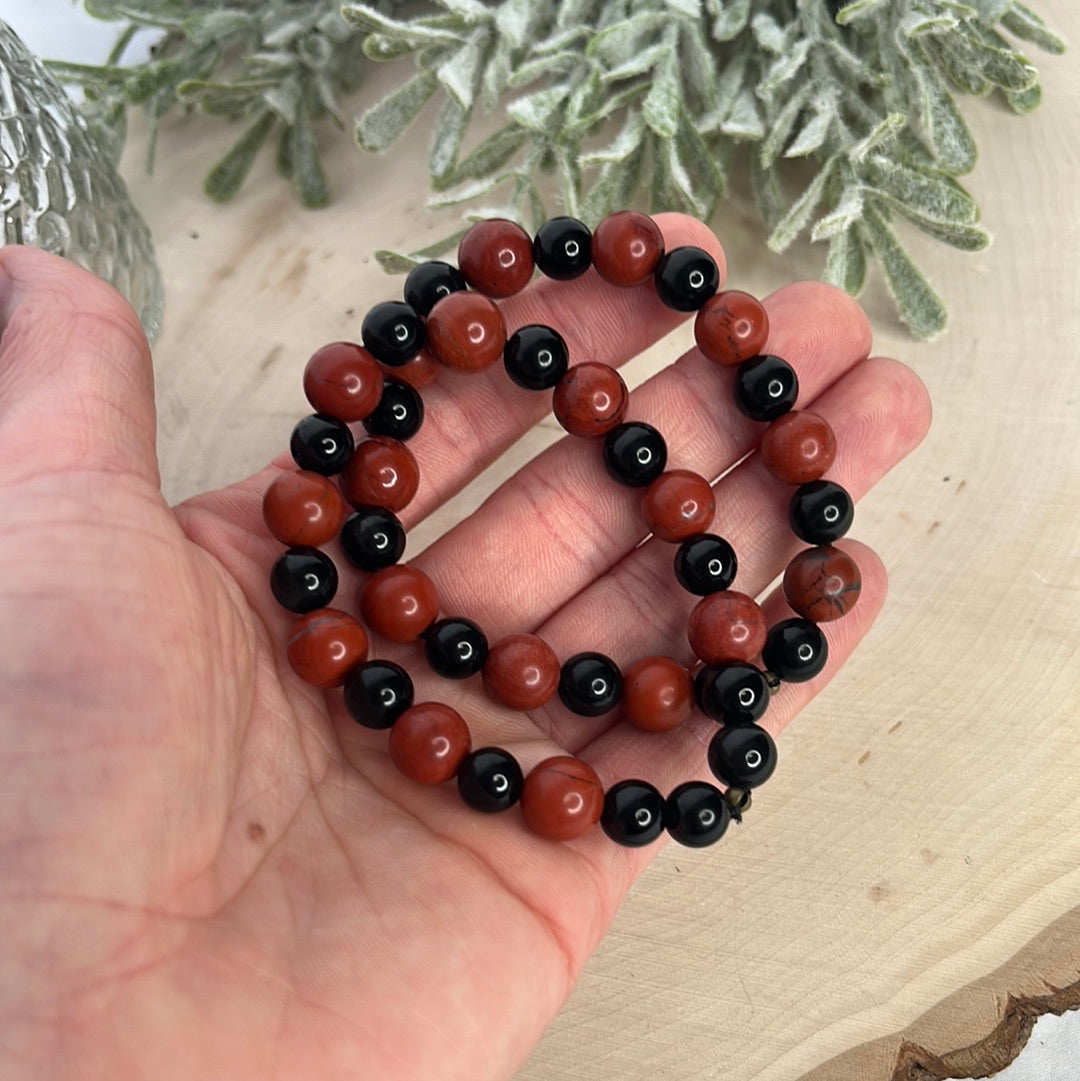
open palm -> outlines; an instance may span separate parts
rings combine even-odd
[[[280,548],[261,525],[261,495],[284,460],[253,477],[170,510],[158,489],[150,360],[133,314],[109,288],[76,268],[33,250],[0,250],[0,824],[0,1073],[4,1078],[373,1081],[507,1079],[560,1007],[631,883],[655,850],[620,850],[597,831],[568,845],[531,837],[514,814],[490,817],[469,812],[446,786],[427,790],[399,776],[387,758],[385,734],[359,728],[343,712],[339,696],[298,681],[283,658],[289,616],[270,599],[266,572]],[[561,655],[598,648],[624,662],[655,652],[690,661],[684,630],[690,599],[671,585],[671,546],[642,540],[637,498],[604,476],[597,447],[567,438],[551,448],[416,560],[437,584],[444,612],[476,618],[492,640],[511,631],[539,631]],[[869,359],[869,327],[853,301],[821,285],[788,286],[770,299],[771,350],[789,358],[801,375],[801,402],[828,417],[841,447],[833,475],[858,497],[922,438],[930,413],[920,382],[896,362]],[[528,717],[493,705],[475,679],[456,685],[417,675],[418,699],[450,701],[469,721],[474,743],[510,748],[525,768],[562,749],[583,756],[606,783],[641,775],[662,788],[705,775],[704,745],[715,726],[700,715],[668,736],[646,735],[610,716],[588,721],[553,705]],[[429,420],[413,444],[424,478],[405,524],[427,515],[536,422],[546,406],[498,373],[445,378],[425,393]],[[672,464],[716,477],[744,457],[761,431],[728,407],[730,376],[693,351],[634,392],[630,412],[666,433]],[[591,274],[570,284],[540,283],[503,305],[509,326],[548,321],[566,336],[573,358],[623,363],[680,321],[648,289],[616,291]],[[740,553],[739,589],[754,595],[766,587],[799,544],[785,525],[785,493],[752,455],[719,483],[717,526]],[[885,597],[885,574],[872,552],[850,543],[865,577],[862,600],[851,616],[828,627],[832,659],[821,678],[782,689],[763,722],[775,735],[819,689],[867,630]],[[724,263],[715,238],[691,218],[660,216],[668,245],[699,243]],[[414,649],[376,647],[419,672]],[[352,608],[356,584],[345,574],[338,603]]]

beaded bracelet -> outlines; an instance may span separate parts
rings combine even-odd
[[[831,546],[853,523],[853,501],[840,485],[822,478],[836,457],[835,437],[825,419],[795,408],[799,380],[786,360],[761,353],[768,336],[768,315],[756,298],[736,290],[718,293],[719,270],[707,252],[687,245],[667,252],[657,224],[646,215],[623,210],[604,219],[593,233],[573,217],[552,218],[532,237],[504,218],[479,222],[461,239],[457,268],[441,261],[419,264],[406,278],[403,301],[380,302],[364,317],[360,344],[337,341],[317,351],[306,365],[303,390],[316,412],[297,423],[289,445],[299,471],[279,474],[264,495],[264,518],[272,534],[289,547],[271,569],[271,591],[282,606],[299,615],[289,632],[287,656],[296,674],[320,688],[344,687],[344,706],[360,725],[389,731],[388,753],[402,773],[429,786],[455,779],[463,802],[484,813],[502,812],[520,801],[524,823],[539,836],[569,841],[599,824],[610,839],[632,848],[653,842],[665,830],[684,846],[712,845],[750,805],[750,791],[770,778],[778,760],[774,740],[758,723],[781,682],[802,682],[819,674],[828,657],[827,642],[818,625],[847,613],[857,600],[862,580],[851,556]],[[570,435],[602,440],[604,463],[616,482],[643,490],[642,515],[652,536],[677,545],[673,573],[684,590],[701,598],[689,614],[687,637],[702,666],[695,673],[669,657],[644,656],[623,672],[609,656],[595,651],[579,652],[560,664],[552,648],[535,634],[512,634],[491,645],[475,621],[440,615],[436,587],[423,572],[402,562],[406,534],[397,516],[418,490],[419,468],[406,444],[425,420],[420,388],[434,379],[440,364],[464,373],[485,370],[501,358],[512,382],[530,391],[553,390],[553,414]],[[591,267],[610,284],[630,288],[652,281],[662,302],[677,311],[696,311],[694,338],[703,355],[719,365],[736,365],[734,404],[749,418],[767,424],[759,449],[766,469],[781,482],[796,486],[787,515],[794,534],[811,545],[790,560],[782,587],[795,616],[770,627],[754,599],[733,589],[737,556],[725,538],[707,532],[716,504],[709,480],[687,470],[667,470],[667,444],[654,426],[625,419],[630,394],[618,371],[603,363],[571,365],[566,342],[553,327],[531,324],[509,334],[496,301],[523,290],[537,269],[554,280],[575,279]],[[457,711],[439,702],[415,703],[410,674],[394,661],[368,658],[368,635],[359,619],[331,605],[339,580],[333,560],[320,548],[338,536],[348,561],[369,575],[361,591],[360,614],[370,630],[396,643],[422,642],[430,668],[444,678],[463,679],[481,673],[488,695],[512,709],[536,710],[556,696],[575,714],[598,717],[621,704],[625,717],[644,731],[665,732],[686,721],[695,706],[720,725],[707,750],[710,770],[726,789],[696,779],[677,786],[666,798],[644,779],[622,780],[604,792],[597,774],[581,759],[562,754],[542,761],[525,776],[514,756],[498,746],[472,750],[468,725]],[[361,421],[369,436],[356,444],[349,424]]]

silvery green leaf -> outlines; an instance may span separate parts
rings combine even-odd
[[[674,14],[686,16],[693,19],[698,19],[701,15],[701,0],[664,0],[665,6],[669,8]]]
[[[577,25],[566,29],[561,29],[532,46],[531,52],[537,56],[544,56],[554,53],[578,49],[580,42],[590,39],[592,32],[587,25]],[[560,8],[560,14],[568,6],[564,3]]]
[[[787,101],[771,122],[768,133],[762,142],[760,152],[761,164],[766,168],[770,168],[779,156],[790,135],[814,88],[808,81],[795,90]]]
[[[647,11],[634,16],[594,35],[586,48],[585,54],[608,69],[627,63],[643,49],[655,43],[660,34],[670,22],[670,17],[659,12]]]
[[[695,216],[702,219],[707,218],[715,197],[710,193],[700,190],[691,172],[681,158],[679,152],[679,143],[673,139],[665,140],[661,145],[667,157],[667,170],[672,184],[679,193],[684,206]]]
[[[555,153],[560,177],[564,208],[567,214],[577,217],[580,213],[581,171],[581,165],[578,157],[571,148],[556,144]]]
[[[726,177],[722,165],[710,151],[689,116],[684,115],[676,140],[680,160],[684,162],[707,192],[705,219],[709,218],[719,199],[726,193],[727,187]]]
[[[455,98],[460,106],[466,110],[471,109],[481,78],[484,64],[490,49],[490,34],[486,28],[482,28],[472,34],[466,43],[451,57],[446,60],[437,70],[439,80],[448,93]]]
[[[468,25],[491,21],[493,17],[491,10],[478,0],[439,0],[439,3],[451,13],[459,16]]]
[[[392,60],[408,54],[416,50],[416,45],[412,42],[403,38],[381,33],[371,33],[365,37],[362,47],[364,56],[371,60],[379,62]]]
[[[1014,3],[1002,18],[1002,25],[1013,35],[1023,40],[1029,41],[1042,49],[1055,54],[1064,53],[1066,46],[1065,40],[1048,27],[1044,20],[1024,4]]]
[[[768,247],[775,252],[781,252],[787,249],[800,233],[805,230],[824,194],[826,185],[831,177],[836,162],[836,158],[830,158],[818,172],[801,195],[777,223],[767,240]]]
[[[853,0],[840,8],[835,18],[838,25],[846,26],[885,10],[892,4],[895,0]]]
[[[453,172],[446,180],[455,183],[467,179],[479,179],[490,175],[503,167],[525,143],[529,137],[529,133],[516,125],[508,125],[487,138],[457,164]]]
[[[438,88],[439,80],[435,72],[430,70],[420,72],[398,89],[364,112],[356,123],[356,139],[363,149],[374,152],[383,150],[394,142],[406,130]]]
[[[784,153],[784,158],[792,158],[806,156],[820,149],[824,144],[836,114],[832,103],[827,103],[819,109],[811,119],[802,129]]]
[[[861,218],[864,207],[863,189],[857,185],[852,185],[845,188],[841,197],[832,211],[818,219],[811,231],[811,240],[815,242],[831,238],[848,231],[853,224]]]
[[[862,172],[868,183],[886,192],[897,201],[931,217],[946,221],[971,224],[978,220],[979,212],[975,200],[951,177],[915,169],[881,155],[872,155],[863,163]]]
[[[867,263],[863,243],[855,229],[849,229],[833,237],[830,243],[823,275],[824,281],[846,291],[849,295],[858,296],[864,287],[866,277]]]
[[[962,86],[964,77],[969,75],[1009,90],[1019,91],[1030,88],[1037,79],[1037,71],[1024,56],[1010,49],[998,47],[994,39],[1004,42],[999,36],[975,23],[965,25],[966,33],[927,35],[943,54],[955,62],[949,66],[950,76],[957,72],[957,80]]]
[[[789,48],[789,37],[772,16],[766,13],[758,13],[751,21],[751,27],[755,40],[760,48],[777,56],[782,56]]]
[[[381,249],[375,251],[375,259],[386,273],[395,275],[406,274],[420,264],[422,260],[389,250]]]
[[[302,95],[298,78],[294,76],[263,92],[262,99],[271,110],[289,126],[296,124],[300,100]]]
[[[356,29],[347,22],[338,10],[332,10],[321,15],[317,24],[318,31],[332,42],[339,45],[346,43],[355,35]]]
[[[254,27],[254,20],[251,13],[225,9],[216,11],[209,11],[191,16],[185,20],[184,31],[190,40],[197,43],[220,42],[237,34],[252,31]]]
[[[665,43],[659,43],[641,51],[622,64],[604,70],[600,77],[603,83],[608,83],[635,76],[651,71],[665,56],[669,55],[671,50],[669,45]]]
[[[311,210],[329,205],[330,197],[329,185],[320,159],[310,114],[303,99],[297,113],[297,120],[293,126],[292,179],[303,204]]]
[[[533,0],[504,0],[495,11],[495,25],[499,33],[504,37],[516,48],[521,48],[530,44],[540,23],[544,6]]]
[[[679,57],[685,86],[695,100],[696,108],[703,112],[715,109],[717,102],[716,60],[709,47],[702,29],[699,25],[683,21],[680,27],[680,40]]]
[[[628,114],[621,130],[612,142],[605,147],[585,152],[581,156],[581,164],[586,167],[612,162],[623,162],[641,142],[645,131],[645,122],[640,112],[635,110]]]
[[[956,107],[955,102],[926,56],[915,46],[909,54],[912,60],[911,72],[922,95],[921,125],[937,156],[939,168],[952,175],[962,175],[974,167],[977,152],[974,138]]]
[[[959,21],[955,16],[941,12],[930,12],[913,9],[906,12],[899,21],[898,26],[900,31],[907,36],[914,37],[930,31],[952,31],[959,25]]]
[[[448,173],[455,164],[471,113],[465,109],[452,97],[447,97],[436,121],[429,157],[429,168],[433,178],[437,181]]]
[[[711,34],[714,40],[721,42],[725,42],[733,40],[746,29],[749,22],[751,10],[751,0],[728,0],[714,18],[711,28]]]
[[[428,206],[434,208],[441,208],[471,201],[489,192],[498,186],[516,177],[518,173],[511,171],[507,171],[488,176],[433,194],[427,201]]]
[[[882,119],[875,128],[862,139],[847,150],[848,157],[854,161],[860,161],[880,145],[890,140],[907,125],[907,119],[905,115],[900,113],[891,113]]]
[[[566,85],[558,85],[540,90],[511,102],[506,109],[507,114],[525,128],[543,134],[554,134],[568,91]]]
[[[289,18],[280,21],[272,27],[268,26],[264,31],[262,40],[264,44],[272,49],[288,49],[308,31],[309,27],[306,20],[293,18]]]
[[[895,209],[925,233],[954,247],[968,251],[982,251],[990,244],[990,236],[980,225],[939,219],[918,210],[877,189],[870,189],[875,200],[880,199],[887,205]]]
[[[1040,104],[1042,95],[1041,87],[1037,84],[1028,90],[1018,92],[1010,91],[1005,92],[1006,101],[1013,110],[1019,114],[1025,114],[1032,111]]]
[[[802,68],[806,61],[812,43],[810,38],[803,38],[797,44],[775,60],[770,66],[759,86],[759,93],[766,97],[792,79]]]
[[[737,97],[728,115],[721,125],[721,131],[729,136],[759,141],[765,134],[764,124],[753,91],[746,87]]]
[[[666,55],[656,67],[651,88],[642,105],[642,113],[647,125],[658,135],[667,139],[673,138],[678,128],[683,106],[682,87],[678,74],[675,49],[669,47]]]
[[[481,90],[484,107],[488,113],[494,112],[503,94],[508,88],[512,71],[512,66],[508,44],[505,39],[499,38],[490,52],[482,73]]]
[[[213,168],[204,182],[204,191],[214,201],[223,202],[233,197],[242,185],[249,172],[259,151],[265,142],[277,119],[273,113],[268,110],[263,112]]]
[[[507,84],[508,88],[516,89],[527,85],[549,75],[557,78],[577,67],[580,62],[578,57],[568,52],[543,55],[522,64],[511,72]]]
[[[405,22],[392,19],[376,9],[363,3],[352,2],[342,5],[341,12],[344,19],[360,29],[409,42],[412,47],[424,43],[442,42],[452,44],[460,41],[460,35],[430,26],[426,26],[417,20]]]
[[[786,203],[777,179],[776,170],[763,168],[757,155],[750,154],[751,176],[756,203],[767,228],[773,229],[783,216],[786,209]]]
[[[278,85],[276,80],[267,79],[232,82],[221,82],[191,79],[178,84],[177,91],[184,102],[198,105],[212,115],[236,115],[248,109],[253,99],[257,98],[265,91]]]
[[[560,28],[567,29],[575,33],[581,27],[591,25],[594,17],[595,0],[563,0],[557,6],[557,24]]]
[[[721,122],[728,115],[745,83],[751,50],[745,46],[734,53],[721,71],[717,81],[717,91],[716,112]]]
[[[565,116],[564,133],[567,137],[576,138],[580,132],[592,130],[599,122],[598,109],[600,105],[601,90],[599,74],[591,68],[584,77],[579,79],[568,97]]]

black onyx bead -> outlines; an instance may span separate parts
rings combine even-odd
[[[721,728],[713,737],[708,747],[708,761],[710,769],[716,777],[727,785],[745,789],[761,785],[773,775],[777,761],[777,753],[774,741],[766,730],[756,725]]]
[[[667,459],[666,443],[658,430],[647,423],[634,421],[620,424],[604,436],[604,461],[609,472],[619,482],[632,487],[643,487],[648,485],[664,471]]]
[[[534,262],[541,272],[552,279],[568,281],[586,272],[591,264],[591,232],[584,223],[572,217],[563,216],[551,219],[542,225],[534,238],[533,247]]]
[[[387,301],[375,305],[364,318],[361,331],[364,346],[382,363],[392,366],[402,366],[415,356],[425,342],[425,328],[415,310],[405,302]]]
[[[375,729],[385,729],[391,727],[402,713],[413,705],[414,690],[410,675],[400,666],[387,660],[374,660],[356,666],[349,674],[344,685],[343,699],[345,707],[354,720],[365,727]]]
[[[454,292],[467,290],[467,282],[459,270],[446,262],[438,261],[429,261],[414,267],[407,275],[404,288],[404,298],[407,305],[420,315],[426,317],[437,302]]]
[[[351,432],[345,423],[326,414],[316,413],[304,418],[294,427],[290,440],[290,452],[299,468],[328,476],[340,473],[347,464],[353,452],[354,442]]]
[[[408,440],[419,431],[424,419],[424,404],[419,392],[408,384],[392,379],[385,379],[380,400],[373,412],[362,421],[363,425],[370,435],[385,436],[402,441]]]
[[[423,634],[427,659],[433,670],[446,678],[465,679],[481,670],[487,659],[489,646],[486,637],[478,625],[470,620],[458,617],[439,620],[432,624]]]
[[[798,394],[798,378],[793,368],[781,358],[770,355],[759,355],[745,361],[738,367],[734,385],[735,403],[741,412],[756,421],[770,422],[790,411],[795,404]]]
[[[531,324],[522,327],[510,336],[504,349],[504,365],[512,381],[527,390],[543,390],[553,388],[566,372],[568,365],[568,351],[566,343],[560,334],[550,327],[537,324]]]
[[[605,796],[600,822],[602,829],[609,838],[619,844],[628,847],[639,847],[649,844],[658,838],[664,829],[664,800],[660,792],[652,785],[640,780],[628,779],[611,786]]]
[[[666,252],[658,264],[654,273],[655,286],[659,297],[666,306],[679,311],[693,311],[702,307],[706,301],[716,293],[720,280],[718,267],[714,259],[702,249],[691,246],[682,246]]]
[[[614,708],[622,697],[623,685],[622,675],[616,663],[604,654],[596,652],[582,652],[571,657],[561,667],[558,692],[563,704],[575,714],[588,717],[598,716]]]
[[[338,575],[332,559],[317,549],[308,547],[293,547],[284,552],[275,562],[271,570],[270,581],[271,590],[278,603],[291,612],[302,614],[329,605],[335,595],[338,584]]]
[[[485,747],[472,752],[463,759],[457,774],[457,786],[462,799],[469,807],[484,813],[495,813],[507,810],[520,799],[524,778],[520,765],[512,755],[502,749],[494,747]]]
[[[813,545],[829,544],[844,536],[851,527],[854,517],[854,503],[850,495],[844,488],[832,481],[818,480],[800,486],[792,496],[789,506],[789,523],[792,530],[797,536]]]
[[[694,681],[695,699],[701,711],[718,723],[733,726],[752,724],[763,716],[771,700],[771,691],[764,673],[752,665],[742,662],[729,662],[724,664],[708,665],[699,671]]]
[[[673,839],[684,846],[696,848],[709,846],[719,840],[727,829],[731,816],[730,809],[719,789],[705,781],[691,781],[680,785],[670,793],[665,803],[665,826]]]
[[[397,563],[403,554],[406,541],[405,529],[395,514],[385,508],[365,505],[347,517],[340,532],[340,540],[344,553],[351,563],[369,573]]]
[[[737,571],[737,556],[732,546],[723,538],[715,534],[703,533],[683,540],[676,552],[674,562],[674,571],[679,584],[691,594],[702,596],[729,589],[733,582]]]
[[[802,682],[812,679],[821,672],[828,659],[828,644],[825,636],[817,624],[803,618],[795,617],[778,623],[768,630],[762,656],[765,666],[780,679],[787,682]]]

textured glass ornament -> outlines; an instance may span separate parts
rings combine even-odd
[[[0,19],[0,214],[3,218],[3,244],[29,244],[69,258],[112,283],[134,306],[151,341],[156,336],[162,316],[163,288],[148,227],[130,201],[126,188],[106,153],[62,87],[4,21]]]

